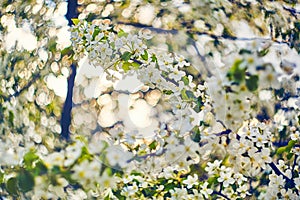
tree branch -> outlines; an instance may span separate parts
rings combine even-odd
[[[295,184],[293,180],[291,179],[290,179],[281,172],[273,162],[269,163],[269,165],[275,173],[277,176],[280,176],[281,174],[286,181],[286,187],[289,188],[295,188]]]
[[[127,159],[127,163],[128,163],[134,160],[141,159],[146,159],[148,157],[158,156],[166,152],[167,149],[163,149],[161,153],[159,154],[156,153],[158,152],[151,153],[141,156],[135,156],[132,158],[128,160]]]
[[[245,37],[238,37],[230,35],[225,34],[217,35],[214,34],[209,32],[201,31],[186,30],[186,33],[198,35],[205,35],[210,37],[214,39],[220,40],[224,39],[224,40],[243,41],[253,41],[257,40],[264,41],[272,41],[279,44],[285,44],[289,45],[289,43],[285,41],[281,41],[270,38],[250,37],[251,38]],[[174,34],[174,35],[179,33],[179,31],[174,29],[169,30],[160,28],[155,28],[151,26],[142,24],[140,23],[125,22],[119,21],[121,22],[116,22],[119,24],[131,26],[138,28],[143,28],[148,29],[157,33],[164,34]]]
[[[292,168],[292,175],[294,179],[294,171],[297,164],[298,155],[295,154],[294,156],[294,160]]]
[[[77,7],[78,9],[78,4],[77,0],[68,0],[67,12],[65,16],[66,17],[68,21],[68,25],[71,26],[73,25],[72,19],[75,18],[79,17],[78,16]]]
[[[3,97],[4,102],[8,102],[9,101],[14,97],[18,97],[20,95],[26,90],[33,84],[41,77],[40,73],[33,75],[33,78],[28,82],[27,83],[25,86],[18,91],[13,94],[8,96],[9,97]]]
[[[192,40],[193,45],[199,58],[200,58],[204,65],[205,66],[207,66],[207,64],[205,56],[201,55],[201,54],[199,50],[195,41],[196,40]],[[209,71],[208,67],[205,67],[205,69],[207,73],[208,76],[212,76],[212,74],[210,70]]]
[[[296,9],[285,7],[287,6],[283,6],[283,9],[289,12],[297,19],[298,19],[298,16],[296,15],[300,14],[300,11],[297,11]]]
[[[72,102],[73,92],[73,90],[76,73],[76,68],[75,64],[72,64],[71,67],[72,72],[71,73],[68,79],[68,88],[67,95],[63,108],[60,122],[61,128],[61,135],[64,139],[68,140],[70,138],[69,127],[71,123],[71,113],[73,100]]]
[[[76,66],[73,62],[70,67],[72,71],[68,79],[68,90],[66,99],[63,108],[61,116],[60,124],[61,126],[61,134],[62,138],[67,140],[70,138],[70,134],[69,129],[71,123],[71,119],[72,103],[74,83],[76,74]],[[77,0],[69,0],[68,3],[66,17],[68,21],[68,25],[71,26],[73,25],[72,18],[77,18],[78,14],[77,10],[78,4]]]
[[[169,30],[158,28],[156,28],[152,26],[141,24],[142,23],[126,22],[119,21],[116,23],[123,25],[127,25],[132,26],[138,28],[144,28],[148,29],[157,33],[164,34],[178,34],[178,30]]]
[[[230,198],[229,198],[225,195],[220,192],[215,191],[214,190],[212,194],[218,195],[226,199],[226,200],[230,200]]]

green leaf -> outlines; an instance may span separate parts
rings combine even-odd
[[[14,126],[14,113],[11,111],[9,111],[9,115],[8,118],[9,124],[10,126]]]
[[[84,160],[92,160],[92,156],[89,152],[87,147],[83,146],[82,149],[80,158],[77,160],[80,162]]]
[[[292,140],[291,139],[288,143],[288,145],[286,147],[286,152],[288,152],[289,153],[296,143],[296,141]]]
[[[35,169],[34,167],[33,172],[35,176],[39,175],[46,174],[48,170],[45,164],[41,161],[37,162],[35,165]]]
[[[144,188],[143,193],[145,197],[153,197],[156,193],[157,192],[156,189],[158,188],[154,187],[147,187],[149,188]]]
[[[281,147],[278,148],[276,152],[277,155],[279,155],[285,152],[288,153],[288,157],[290,153],[292,148],[293,148],[296,143],[296,141],[290,140],[288,143],[288,145]]]
[[[143,60],[147,61],[148,59],[148,53],[145,49],[144,51],[144,52],[145,53],[140,56],[144,59]]]
[[[288,153],[287,155],[287,159],[290,160],[294,155],[294,153]]]
[[[109,174],[108,175],[108,176],[112,176],[113,174],[113,172],[111,168],[107,167],[104,172],[105,173]]]
[[[171,90],[163,90],[163,93],[167,95],[169,95],[173,94],[173,91]]]
[[[126,198],[120,194],[120,191],[117,191],[113,194],[118,198],[116,199],[122,200],[126,200]]]
[[[168,191],[175,188],[176,187],[178,186],[174,183],[172,181],[171,183],[167,183],[163,186],[165,186],[164,189],[166,191]]]
[[[120,60],[119,60],[115,62],[113,66],[113,68],[116,72],[118,69],[117,68],[118,64],[119,66]]]
[[[151,57],[152,62],[157,62],[157,58],[153,53]]]
[[[202,101],[202,97],[200,95],[197,99],[196,104],[194,108],[194,110],[198,113],[201,111],[204,104]]]
[[[9,194],[13,195],[14,196],[18,196],[18,189],[17,182],[17,178],[13,177],[9,179],[6,183],[6,188]]]
[[[291,139],[288,143],[287,147],[291,148],[295,146],[294,145],[296,144],[296,141],[292,140]]]
[[[4,179],[4,172],[3,174],[0,170],[0,185],[3,183]]]
[[[26,167],[31,168],[32,168],[32,163],[40,158],[34,153],[36,152],[30,151],[26,153],[23,158],[23,161]]]
[[[76,18],[73,18],[71,19],[74,24],[75,25],[79,25],[77,24],[81,21],[80,20]]]
[[[245,54],[252,54],[252,52],[250,50],[246,49],[241,49],[239,52],[240,55]]]
[[[242,60],[236,60],[233,65],[230,69],[228,73],[227,74],[227,78],[228,76],[229,80],[239,83],[241,83],[245,78],[245,69],[241,69],[240,66],[240,64],[244,61]]]
[[[186,93],[189,99],[196,99],[196,98],[193,93],[193,92],[188,90],[184,93]]]
[[[258,77],[257,75],[253,75],[251,76],[247,79],[246,80],[246,85],[249,91],[253,91],[257,90],[258,86]]]
[[[257,52],[259,57],[263,57],[264,56],[269,52],[269,48],[265,48],[267,49],[264,49],[260,51]]]
[[[122,65],[122,69],[126,72],[130,70],[130,68],[131,64],[128,62],[124,62]]]
[[[122,60],[127,61],[129,60],[132,55],[132,53],[127,51],[123,53],[121,57]]]
[[[284,147],[279,147],[276,152],[277,155],[279,155],[283,153],[283,151],[284,153],[286,149],[285,145]]]
[[[118,37],[124,37],[125,35],[125,37],[129,34],[127,33],[123,30],[122,29],[117,33]]]
[[[193,128],[191,138],[194,142],[200,142],[201,138],[201,136],[199,128],[197,126]]]
[[[142,176],[143,174],[142,173],[135,170],[134,170],[129,174],[136,176]]]
[[[136,70],[140,68],[140,64],[136,62],[134,62],[130,64],[132,65],[135,70],[136,68]]]
[[[181,96],[184,101],[185,99],[185,101],[189,99],[188,94],[187,96],[186,91],[184,88],[181,92]]]
[[[218,183],[217,178],[219,177],[211,177],[206,181],[210,184],[208,185],[217,184]]]
[[[70,47],[64,48],[61,52],[62,56],[61,54],[62,57],[66,55],[71,55],[73,53],[73,49],[70,45]]]
[[[18,184],[20,191],[24,192],[25,193],[33,189],[34,185],[34,178],[31,173],[26,170],[22,169],[24,170],[21,170],[19,175],[17,176]]]
[[[55,165],[55,166],[52,167],[51,173],[56,174],[62,173],[61,172],[60,167]]]
[[[181,92],[181,96],[183,100],[196,100],[195,96],[194,96],[193,92],[185,90],[184,88]]]
[[[155,149],[157,145],[157,142],[155,141],[153,141],[149,146],[151,150]]]
[[[95,38],[100,32],[100,31],[99,27],[95,27],[93,34],[92,38],[93,36],[93,39],[95,39]]]
[[[188,85],[189,84],[189,80],[187,76],[183,76],[182,79],[182,80],[184,83],[184,85]]]

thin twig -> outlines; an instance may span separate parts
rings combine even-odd
[[[167,149],[163,149],[161,153],[159,154],[156,153],[158,152],[151,153],[141,156],[135,156],[132,158],[128,160],[127,159],[127,163],[128,163],[134,160],[139,159],[146,159],[148,157],[158,156],[166,152]]]
[[[297,161],[298,155],[295,155],[293,164],[292,169],[292,175],[294,179],[294,173],[295,167],[297,163]]]
[[[230,198],[220,192],[215,191],[214,190],[212,194],[215,194],[220,196],[228,200],[230,200]]]
[[[207,64],[205,56],[203,56],[200,52],[198,48],[195,40],[192,41],[192,42],[198,56],[201,60],[202,61],[204,66],[207,66]],[[208,67],[205,67],[206,72],[207,70],[207,75],[210,76],[212,76],[212,74],[210,70],[209,71]]]

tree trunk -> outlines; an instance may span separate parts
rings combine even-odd
[[[61,126],[61,137],[64,139],[69,140],[70,138],[70,133],[69,129],[71,122],[71,113],[72,109],[73,101],[72,102],[73,92],[74,82],[76,74],[76,67],[75,63],[72,63],[70,67],[71,69],[71,73],[68,79],[68,88],[67,95],[63,108],[61,116],[60,124]],[[77,18],[78,14],[77,10],[78,4],[77,0],[69,0],[68,3],[66,18],[67,18],[69,26],[72,26],[73,22],[72,23],[72,18]]]

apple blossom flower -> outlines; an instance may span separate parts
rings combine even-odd
[[[198,178],[197,174],[194,174],[194,176],[189,175],[186,180],[183,181],[184,184],[186,184],[188,189],[190,189],[194,186],[192,185],[196,185],[200,184],[198,182]]]
[[[205,198],[209,198],[209,195],[213,193],[213,190],[209,188],[207,188],[208,186],[208,182],[204,182],[200,187],[200,193],[204,195]]]

